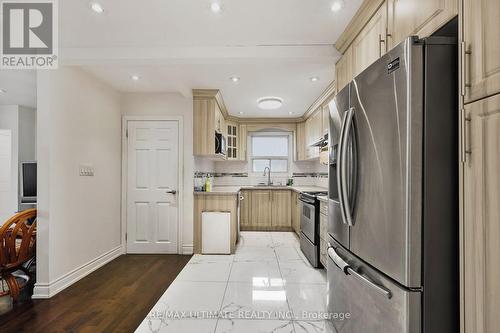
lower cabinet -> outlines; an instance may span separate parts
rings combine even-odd
[[[243,231],[293,231],[292,218],[293,212],[292,208],[293,204],[292,199],[292,190],[245,190],[240,192],[240,229]]]
[[[271,193],[271,226],[273,230],[285,230],[283,231],[291,230],[291,190],[272,190]]]
[[[272,224],[271,197],[271,191],[267,190],[251,190],[250,211],[250,221],[249,225],[251,230],[269,230]]]
[[[300,237],[300,223],[301,209],[301,205],[299,200],[299,196],[297,192],[293,191],[292,194],[291,200],[292,208],[291,206],[292,222],[292,227],[294,232]]]
[[[250,208],[251,192],[247,190],[244,190],[240,192],[239,205],[240,203],[240,229],[244,230],[248,228],[250,225]]]
[[[500,311],[500,177],[500,94],[469,104],[465,106],[468,122],[467,131],[467,159],[464,165],[463,202],[464,202],[462,243],[463,263],[463,283],[464,333],[485,333],[498,332],[500,321],[499,317]]]
[[[237,233],[237,196],[233,194],[204,194],[202,193],[194,195],[194,211],[193,250],[195,254],[201,253],[202,247],[202,222],[201,220],[203,212],[229,212],[231,216],[230,238],[231,242],[231,253],[235,252]]]
[[[326,269],[327,265],[327,248],[328,250],[327,241],[327,237],[328,213],[328,209],[327,205],[329,205],[325,202],[321,201],[320,204],[320,261]]]

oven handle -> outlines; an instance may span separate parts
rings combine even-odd
[[[366,286],[374,290],[389,299],[391,299],[392,295],[391,291],[384,287],[379,285],[372,281],[367,277],[359,273],[350,266],[346,261],[342,259],[331,245],[332,244],[328,244],[328,249],[327,251],[328,255],[335,264],[338,267],[347,275],[353,276],[355,278]]]

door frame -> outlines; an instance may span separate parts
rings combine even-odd
[[[122,253],[126,255],[127,251],[126,235],[127,231],[127,193],[128,185],[127,181],[128,175],[128,142],[127,137],[128,121],[176,121],[178,124],[178,175],[177,202],[178,206],[177,233],[177,254],[182,254],[183,244],[183,232],[182,227],[184,204],[183,195],[184,197],[183,178],[184,170],[183,129],[183,116],[122,116],[122,180],[121,184],[122,188],[121,199],[121,235]]]

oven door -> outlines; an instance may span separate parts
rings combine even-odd
[[[316,222],[315,224],[316,209],[315,205],[305,202],[301,200],[301,232],[308,238],[311,243],[316,245]]]

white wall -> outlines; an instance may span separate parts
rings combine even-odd
[[[183,217],[181,221],[182,235],[181,241],[183,254],[191,254],[193,245],[193,178],[194,168],[193,145],[193,125],[192,98],[186,98],[179,94],[171,93],[146,94],[142,93],[131,93],[123,95],[122,100],[122,114],[128,116],[183,116],[183,136],[184,147],[181,147],[184,153],[183,184],[184,191],[183,195]]]
[[[35,287],[34,298],[50,297],[98,267],[121,253],[121,232],[120,217],[121,195],[121,115],[119,94],[109,87],[88,74],[76,68],[68,67],[61,67],[57,70],[39,72],[37,81],[38,95],[38,129],[37,133],[38,181],[37,280]],[[95,168],[95,177],[79,177],[79,168],[80,164],[91,165]]]
[[[11,164],[11,175],[9,179],[9,184],[4,184],[0,190],[0,223],[11,216],[18,211],[23,209],[20,204],[20,168],[21,162],[28,161],[36,161],[36,110],[31,108],[15,105],[0,106],[0,129],[6,129],[11,131],[11,154],[10,158]],[[8,186],[8,189],[3,187]]]
[[[17,210],[18,177],[18,170],[16,166],[18,159],[18,131],[19,126],[18,111],[18,105],[10,105],[8,106],[0,106],[0,129],[10,130],[11,134],[10,174],[10,177],[7,182],[2,182],[0,190],[0,224],[13,215]],[[0,155],[4,155],[2,152]]]

